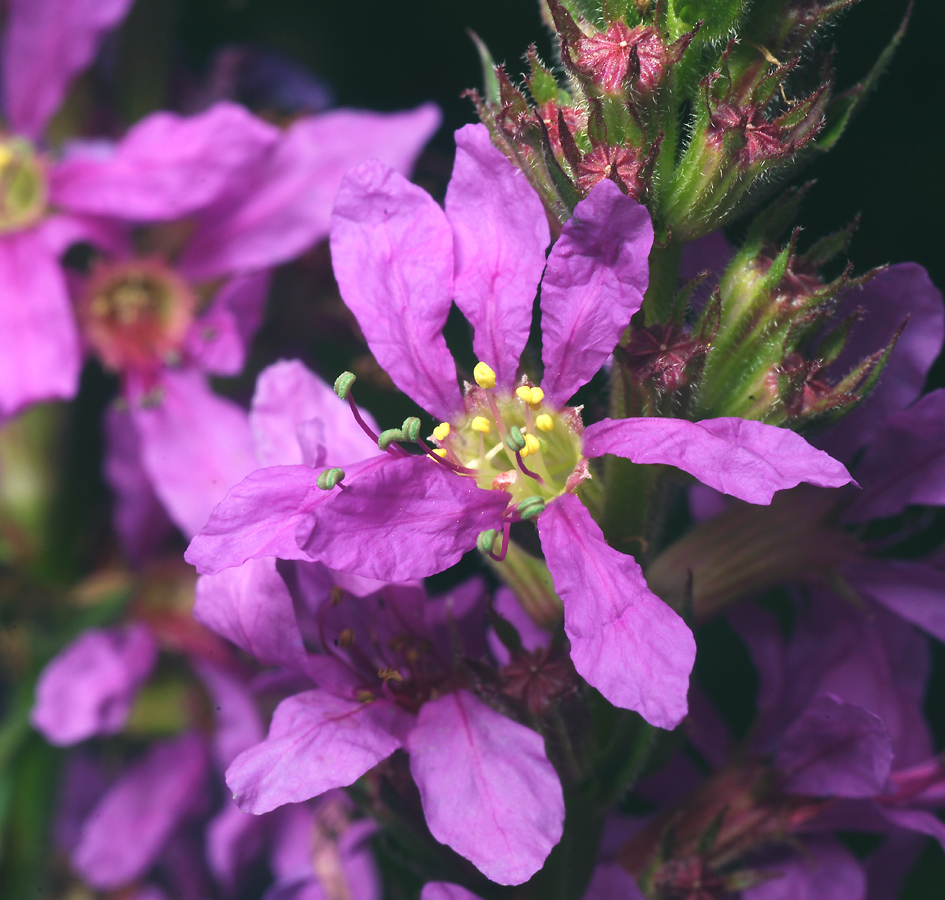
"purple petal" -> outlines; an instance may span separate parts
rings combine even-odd
[[[298,361],[283,361],[266,368],[258,377],[250,414],[250,422],[256,442],[257,456],[263,466],[301,464],[303,460],[299,429],[305,423],[318,418],[324,425],[326,455],[321,464],[327,466],[343,466],[379,454],[379,447],[364,432],[354,418],[347,402],[340,399],[332,388]],[[362,416],[376,434],[380,431],[369,412],[360,410]]]
[[[695,657],[695,640],[682,619],[649,590],[637,561],[607,546],[601,531],[579,499],[567,493],[549,504],[538,519],[538,529],[546,561],[565,609],[565,630],[571,642],[571,657],[578,672],[614,705],[639,712],[649,723],[662,728],[673,728],[686,716],[689,679]]]
[[[0,235],[0,418],[14,413],[28,404],[42,400],[71,398],[76,392],[81,361],[78,334],[63,273],[40,230],[33,229]]]
[[[744,891],[742,895],[743,900],[862,900],[866,895],[866,877],[861,865],[854,855],[839,843],[823,841],[806,845],[800,853],[762,867],[762,871],[774,877]]]
[[[175,828],[194,809],[195,801],[203,801],[202,785],[208,768],[206,751],[202,740],[194,735],[186,735],[175,740],[157,743],[111,787],[89,816],[72,859],[74,868],[92,886],[103,890],[118,887],[144,874],[154,861]]]
[[[265,665],[278,665],[303,673],[307,672],[307,656],[299,630],[289,590],[277,571],[274,558],[248,560],[240,566],[198,579],[193,613],[196,620],[230,641]]]
[[[446,420],[462,407],[453,361],[442,333],[449,312],[453,291],[453,269],[452,232],[444,214],[428,194],[379,162],[370,159],[348,172],[339,190],[331,220],[331,255],[342,298],[355,316],[376,359],[401,390],[434,415]]]
[[[188,536],[196,534],[206,523],[212,510],[226,495],[228,490],[257,468],[257,464],[247,414],[237,405],[214,394],[201,374],[195,371],[162,372],[159,401],[153,404],[131,403],[131,412],[141,443],[143,463],[157,494],[174,522]]]
[[[902,828],[932,837],[945,849],[945,824],[935,815],[927,811],[882,807],[881,811],[883,816],[891,823]]]
[[[864,563],[846,567],[843,573],[851,585],[859,592],[871,598],[905,620],[917,626],[941,641],[945,641],[945,573],[919,562],[902,561],[890,559]]]
[[[261,851],[265,834],[266,820],[243,812],[228,798],[222,808],[206,826],[206,852],[208,865],[215,879],[230,896],[235,894],[241,877],[248,866]]]
[[[875,796],[881,792],[888,778],[893,756],[889,733],[880,718],[857,704],[847,703],[832,695],[822,694],[815,699],[787,731],[779,743],[774,762],[787,776],[784,788],[791,793],[854,798]]]
[[[70,855],[78,842],[84,821],[106,790],[109,780],[98,758],[84,748],[66,755],[60,772],[56,793],[55,809],[50,829],[53,846]]]
[[[469,860],[491,880],[501,884],[522,884],[541,868],[549,852],[562,837],[565,804],[558,775],[546,757],[543,738],[534,731],[499,714],[463,690],[424,704],[408,741],[411,772],[419,789],[426,819],[432,835]]]
[[[73,212],[110,216],[129,221],[165,220],[183,217],[213,202],[235,183],[245,180],[262,162],[279,139],[279,131],[235,104],[221,103],[189,119],[170,112],[157,112],[141,120],[107,153],[76,152],[51,170],[50,198],[53,203]]]
[[[444,594],[428,598],[420,598],[424,629],[434,648],[434,652],[441,650],[447,653],[446,664],[450,662],[448,654],[457,646],[470,659],[479,659],[485,655],[487,649],[486,638],[486,613],[488,597],[488,587],[482,577],[471,577]],[[401,607],[418,606],[417,602],[408,596]]]
[[[619,865],[613,864],[597,865],[583,900],[645,900],[645,896],[640,890],[634,877]]]
[[[863,486],[863,494],[857,497],[846,512],[847,520],[854,522],[897,515],[911,504],[945,505],[945,390],[938,389],[928,394],[912,407],[890,416],[874,436],[856,467],[857,476]]]
[[[93,736],[117,733],[124,726],[138,690],[150,674],[157,657],[157,645],[149,629],[140,623],[104,630],[89,628],[45,666],[37,682],[35,703],[30,714],[30,722],[51,743],[62,746],[79,742]]]
[[[201,214],[196,232],[181,261],[182,269],[193,279],[206,279],[225,274],[269,267],[291,260],[328,235],[332,205],[346,170],[371,157],[407,175],[423,146],[440,125],[439,109],[428,104],[406,113],[380,113],[339,110],[293,122],[268,158],[222,199]]]
[[[409,726],[410,716],[391,703],[380,700],[367,704],[342,699],[322,691],[313,690],[288,698],[277,706],[267,739],[238,756],[227,772],[227,782],[239,807],[244,811],[259,814],[289,803],[300,802],[317,796],[330,789],[349,785],[403,744],[403,735]]]
[[[104,36],[124,18],[134,0],[11,0],[6,5],[6,19],[0,54],[2,61],[3,108],[6,120],[16,132],[34,140],[41,135],[48,121],[58,108],[74,78],[91,63]]]
[[[876,387],[864,402],[831,429],[820,443],[833,455],[846,459],[858,448],[867,444],[881,427],[887,417],[905,408],[921,395],[929,369],[941,350],[945,329],[945,312],[941,293],[932,283],[925,269],[913,262],[893,265],[878,274],[864,286],[850,293],[845,299],[841,315],[859,308],[863,310],[863,320],[854,325],[849,342],[827,372],[841,379],[863,358],[886,346],[908,316],[908,322],[889,358]]]
[[[215,727],[213,737],[213,746],[215,761],[220,771],[224,771],[239,753],[262,740],[264,736],[263,726],[252,693],[244,681],[222,668],[206,661],[194,659],[191,664],[210,695],[214,711]]]
[[[134,564],[139,565],[152,553],[173,530],[173,525],[163,507],[143,466],[140,443],[137,431],[128,411],[113,405],[107,411],[104,420],[106,451],[103,467],[105,479],[114,494],[114,517],[116,530],[124,552]]]
[[[299,546],[295,537],[297,529],[308,521],[317,507],[330,501],[335,492],[320,490],[317,486],[318,472],[308,466],[276,466],[255,471],[232,489],[213,511],[205,526],[191,542],[183,557],[202,574],[214,574],[228,568],[241,565],[248,559],[275,557],[283,559],[309,559],[307,555]],[[376,466],[389,464],[388,454],[383,454],[346,469],[350,479]]]
[[[590,457],[612,454],[630,459],[635,463],[672,465],[692,475],[710,487],[751,503],[768,505],[775,492],[805,482],[824,487],[837,487],[853,481],[845,467],[792,431],[754,421],[725,416],[696,423],[673,418],[634,418],[619,420],[605,419],[588,427],[583,434],[584,454]]]
[[[477,896],[459,885],[443,882],[428,882],[423,888],[420,896],[420,900],[482,900]]]
[[[186,350],[189,357],[202,371],[223,375],[237,375],[243,370],[248,350],[261,321],[272,278],[268,272],[259,272],[234,278],[221,287],[208,310],[194,325],[187,336]]]
[[[506,492],[478,489],[474,480],[451,473],[426,456],[413,456],[397,459],[387,458],[344,481],[342,490],[332,490],[330,501],[319,506],[311,518],[300,523],[297,540],[310,558],[321,561],[335,569],[384,581],[403,582],[428,576],[450,567],[476,545],[477,536],[483,530],[497,527],[510,498]]]
[[[647,209],[622,193],[615,183],[606,178],[593,187],[587,198],[579,203],[548,258],[541,296],[543,355],[545,368],[542,386],[559,406],[595,374],[609,357],[634,313],[640,309],[649,278],[648,257],[653,240],[652,224]]]
[[[520,356],[526,344],[531,324],[533,303],[544,266],[550,234],[544,206],[524,176],[491,142],[487,129],[479,124],[466,126],[456,132],[456,158],[445,201],[446,214],[453,231],[455,262],[454,300],[474,328],[473,346],[477,356],[496,370],[498,385],[508,388],[514,384]]]

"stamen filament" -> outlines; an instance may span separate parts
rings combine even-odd
[[[497,554],[490,550],[489,555],[492,559],[498,562],[502,562],[506,557],[508,549],[510,534],[511,522],[506,520],[503,526],[501,551]]]

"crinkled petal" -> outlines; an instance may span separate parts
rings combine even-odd
[[[851,852],[837,842],[831,841],[808,842],[801,852],[761,867],[761,871],[774,877],[746,890],[742,894],[743,900],[865,900],[867,888],[866,876],[861,864]]]
[[[275,466],[255,471],[229,491],[224,500],[217,505],[206,524],[194,538],[184,555],[185,560],[196,567],[200,574],[214,574],[228,568],[242,565],[246,560],[267,557],[286,559],[308,559],[307,553],[300,548],[295,537],[297,529],[307,522],[317,506],[328,503],[334,492],[320,490],[317,486],[318,472],[306,465]],[[359,473],[390,462],[386,454],[345,470],[352,479]]]
[[[478,358],[493,367],[500,386],[508,388],[514,384],[520,356],[525,346],[531,325],[533,304],[545,262],[545,251],[551,239],[545,209],[527,179],[492,143],[485,125],[468,125],[456,132],[456,158],[445,201],[446,214],[453,231],[455,262],[454,300],[474,328],[473,346]]]
[[[506,492],[480,489],[472,479],[456,475],[424,455],[385,460],[345,480],[342,489],[333,490],[330,501],[319,506],[311,518],[301,521],[297,535],[299,544],[311,559],[319,560],[334,569],[384,581],[403,582],[428,576],[450,567],[475,546],[478,533],[498,526],[510,498]]]
[[[233,278],[221,287],[208,310],[193,326],[187,336],[186,349],[189,358],[203,371],[221,375],[237,375],[243,370],[250,345],[260,325],[271,282],[270,272],[265,271]]]
[[[845,568],[844,574],[848,581],[857,591],[868,596],[892,612],[940,640],[945,642],[945,573],[919,562],[888,559],[852,565]]]
[[[458,885],[445,882],[428,882],[423,888],[421,893],[420,900],[482,900],[478,896]]]
[[[140,623],[121,627],[87,630],[48,663],[37,681],[35,703],[30,714],[30,721],[51,743],[62,746],[76,743],[92,736],[117,733],[125,724],[138,689],[148,677],[157,658],[157,645],[149,629]]]
[[[853,481],[845,467],[792,431],[755,421],[731,417],[708,419],[695,423],[679,419],[655,418],[605,419],[586,428],[583,435],[583,452],[591,458],[613,453],[641,464],[662,464],[674,466],[694,476],[710,487],[748,502],[769,505],[775,492],[805,482],[824,487],[837,487]]]
[[[804,712],[787,730],[776,748],[775,763],[786,775],[785,789],[791,793],[854,798],[875,796],[882,791],[890,772],[893,755],[889,732],[880,718],[858,704],[845,702],[833,695],[821,694],[813,700]]]
[[[169,112],[157,112],[139,121],[113,148],[77,149],[51,170],[50,197],[52,202],[70,211],[114,217],[128,221],[167,220],[183,217],[211,203],[238,182],[245,180],[265,159],[279,139],[280,132],[236,104],[222,102],[199,114],[188,118]]]
[[[522,884],[538,871],[562,835],[564,818],[563,794],[558,776],[545,754],[544,741],[538,733],[499,714],[464,690],[424,704],[408,740],[411,772],[419,789],[427,823],[434,837],[471,861],[491,880],[501,884]]]
[[[337,196],[331,220],[331,255],[342,298],[354,314],[378,363],[404,392],[438,418],[449,419],[462,405],[453,360],[442,334],[453,296],[453,238],[444,213],[426,192],[375,160],[369,160],[347,172]]]
[[[119,887],[144,874],[154,861],[175,828],[203,799],[203,784],[208,768],[207,754],[203,741],[195,735],[189,734],[175,740],[155,743],[144,757],[131,766],[107,792],[86,820],[79,843],[72,857],[73,868],[93,887],[104,889]]]
[[[931,392],[910,408],[890,416],[876,433],[855,469],[863,490],[846,511],[846,519],[855,522],[898,515],[910,504],[945,505],[945,390],[939,389]]]
[[[639,712],[649,723],[662,728],[673,728],[686,716],[689,676],[695,660],[695,642],[690,630],[674,611],[649,590],[637,561],[608,546],[600,529],[576,495],[567,494],[551,502],[538,518],[538,529],[546,561],[565,610],[565,630],[571,642],[571,657],[578,672],[614,705]]]
[[[194,614],[196,620],[233,643],[265,665],[275,665],[307,673],[307,657],[290,594],[285,582],[277,571],[275,558],[248,559],[238,567],[227,569],[216,574],[202,576],[197,580]]]
[[[908,323],[899,338],[884,368],[878,383],[867,399],[835,425],[819,443],[833,455],[846,459],[858,448],[867,444],[882,426],[887,417],[905,408],[921,395],[929,369],[940,352],[945,334],[945,310],[941,292],[932,283],[925,269],[914,263],[901,263],[881,271],[862,287],[851,292],[845,299],[840,315],[862,309],[862,320],[855,324],[845,349],[827,371],[831,376],[842,378],[864,358],[887,345],[908,317]]]
[[[181,260],[181,269],[193,279],[206,279],[225,274],[274,266],[294,258],[328,235],[332,205],[346,170],[371,157],[405,175],[409,173],[417,156],[440,122],[440,112],[431,103],[406,113],[385,113],[339,110],[300,119],[289,127],[268,159],[218,202],[201,214],[196,232]]]
[[[640,890],[634,877],[618,864],[598,865],[594,871],[592,879],[582,900],[645,900],[645,896]]]
[[[653,228],[646,208],[623,194],[614,182],[604,179],[594,186],[586,199],[579,203],[549,255],[541,293],[542,331],[544,371],[542,388],[560,405],[595,374],[609,357],[634,313],[640,309],[649,278],[648,258],[653,239]]]
[[[411,717],[394,705],[382,700],[366,704],[339,698],[318,689],[287,698],[276,708],[267,740],[241,754],[228,769],[226,779],[241,810],[257,814],[269,811],[285,804],[307,800],[333,788],[347,786],[401,746]]]
[[[143,465],[140,442],[136,428],[129,412],[113,404],[106,412],[104,422],[106,444],[103,474],[114,495],[113,513],[116,531],[124,551],[133,564],[141,564],[173,530],[173,525],[165,510]]]
[[[164,371],[160,383],[160,398],[154,403],[131,402],[130,409],[141,444],[143,464],[162,503],[175,524],[188,536],[196,534],[206,523],[214,507],[226,496],[227,492],[257,467],[253,443],[247,415],[239,406],[212,393],[199,371]]]
[[[6,120],[15,132],[34,140],[41,136],[49,120],[58,108],[74,78],[92,62],[106,33],[118,25],[132,5],[133,0],[11,0],[6,5],[6,19],[0,53],[2,64],[3,108]]]
[[[250,421],[256,443],[257,455],[262,466],[301,464],[303,459],[299,428],[317,418],[324,425],[325,457],[321,464],[327,466],[342,466],[379,454],[377,443],[369,438],[357,423],[347,402],[340,399],[331,387],[297,360],[283,360],[265,369],[258,377],[251,407]],[[361,416],[376,433],[380,431],[370,413],[360,409]]]
[[[78,334],[64,276],[55,255],[48,246],[40,230],[32,229],[0,235],[0,418],[13,414],[28,404],[43,400],[71,398],[76,393],[81,359]]]

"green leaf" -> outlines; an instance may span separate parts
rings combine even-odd
[[[500,87],[498,78],[496,74],[494,60],[485,44],[474,31],[468,28],[467,33],[477,49],[483,73],[483,82],[485,94],[485,99],[488,104],[500,104]]]

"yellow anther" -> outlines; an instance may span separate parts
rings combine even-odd
[[[537,416],[535,420],[535,424],[538,429],[544,432],[552,431],[554,427],[554,422],[551,416],[544,413]]]
[[[491,429],[491,423],[486,417],[480,416],[476,416],[471,421],[470,426],[473,431],[488,435]]]
[[[372,692],[368,690],[361,690],[357,692],[356,697],[357,701],[362,704],[366,704],[374,702],[376,698]]]
[[[0,169],[5,168],[13,160],[14,156],[13,152],[7,146],[0,144]]]
[[[496,383],[496,375],[492,368],[485,363],[480,361],[476,365],[474,369],[474,378],[479,387],[485,389],[491,389],[495,387]]]
[[[386,667],[378,670],[378,676],[386,682],[403,683],[403,677],[397,669],[392,667]]]
[[[438,441],[443,441],[449,436],[451,428],[449,423],[446,422],[442,422],[433,429],[433,437]]]
[[[434,455],[440,458],[445,458],[447,455],[447,448],[434,448],[432,451]]]
[[[518,397],[525,402],[528,402],[529,397],[531,389],[531,387],[527,385],[522,385],[517,388],[515,392]]]
[[[525,441],[525,448],[521,450],[521,456],[525,457],[540,451],[540,443],[534,435],[525,433],[523,436]]]
[[[526,401],[532,406],[540,405],[545,396],[543,390],[539,387],[532,387],[529,391],[529,395]]]

